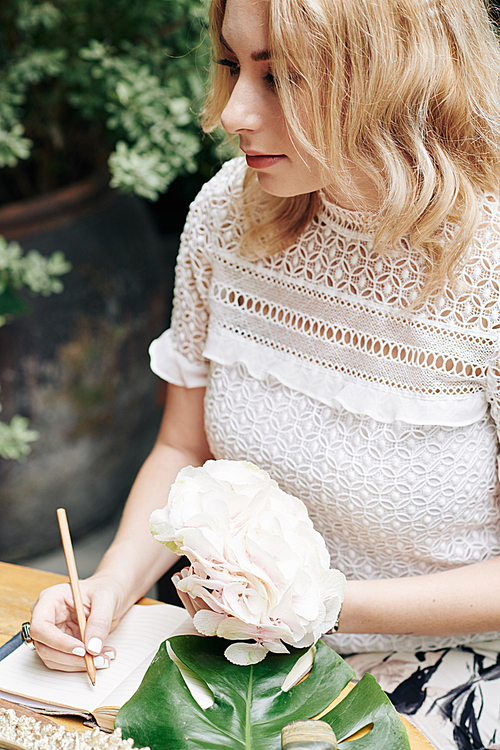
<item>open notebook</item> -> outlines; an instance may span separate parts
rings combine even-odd
[[[159,604],[146,606],[134,605],[105,643],[116,648],[117,656],[108,669],[97,670],[96,685],[92,686],[85,672],[68,673],[48,670],[32,649],[22,644],[3,658],[0,650],[0,697],[44,713],[77,715],[89,719],[93,717],[98,725],[105,729],[113,729],[116,715],[119,709],[136,691],[160,644],[170,636],[182,634],[198,634],[184,609],[170,605]],[[192,672],[181,670],[190,690],[202,706],[204,701],[213,702],[206,694],[207,686],[201,680],[198,686]]]

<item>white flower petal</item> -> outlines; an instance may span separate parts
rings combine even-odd
[[[227,611],[243,621],[257,625],[260,624],[262,612],[267,609],[267,601],[262,597],[253,589],[248,586],[241,583],[233,583],[225,586],[222,597],[222,602]]]
[[[262,643],[263,646],[268,649],[268,651],[275,653],[290,653],[288,648],[279,640],[275,640],[271,641],[267,640],[263,640]]]
[[[305,676],[309,674],[313,666],[316,652],[316,648],[314,644],[310,649],[297,660],[285,679],[281,687],[282,692],[287,692],[302,680]]]
[[[251,653],[262,658],[269,649],[283,651],[287,645],[309,646],[335,623],[344,594],[345,579],[341,572],[329,570],[330,560],[324,540],[314,528],[303,502],[283,492],[267,473],[247,462],[213,460],[200,467],[185,467],[179,474],[171,489],[166,507],[151,514],[151,530],[157,539],[174,551],[186,553],[192,564],[189,572],[178,585],[179,589],[203,600],[212,612],[198,614],[198,623],[205,632],[240,641],[256,641],[249,644],[236,644],[243,663],[252,663]]]
[[[296,648],[305,648],[314,644],[317,639],[312,632],[309,632],[301,639],[297,641],[293,644]]]
[[[228,616],[219,614],[210,610],[202,609],[195,613],[193,619],[193,623],[198,631],[203,635],[208,636],[215,636],[221,623]]]
[[[264,659],[268,652],[266,648],[259,644],[239,643],[232,644],[225,650],[224,654],[227,659],[234,664],[243,666],[247,666],[258,663]]]
[[[217,635],[222,638],[229,640],[245,640],[253,638],[258,638],[258,632],[256,626],[242,621],[235,617],[228,616],[219,624],[217,631]]]
[[[340,571],[336,569],[330,569],[325,571],[321,574],[320,581],[326,595],[338,597],[343,601],[345,593],[346,581],[345,575]]]

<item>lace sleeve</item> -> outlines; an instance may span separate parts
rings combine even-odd
[[[224,221],[236,191],[235,183],[241,182],[245,160],[236,159],[226,163],[212,180],[205,184],[190,208],[182,236],[176,268],[173,310],[171,327],[150,345],[151,368],[157,375],[171,383],[191,388],[206,385],[209,366],[208,360],[203,355],[209,319],[209,289],[212,277],[212,253],[218,246],[224,233]]]
[[[173,310],[171,327],[150,345],[151,367],[156,374],[169,382],[190,388],[204,386],[207,380],[208,364],[202,353],[206,337],[208,318],[207,300],[211,274],[211,267],[208,250],[209,241],[204,213],[206,206],[205,194],[203,190],[191,206],[181,239],[180,248],[176,266]]]

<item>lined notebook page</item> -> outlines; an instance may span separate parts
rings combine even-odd
[[[26,696],[47,704],[83,710],[90,712],[102,705],[108,705],[107,698],[149,655],[153,656],[161,642],[176,632],[192,632],[191,620],[183,608],[160,604],[147,606],[133,606],[107,640],[107,644],[116,647],[117,656],[108,669],[97,670],[96,687],[92,686],[86,672],[68,673],[50,670],[43,665],[36,652],[23,645],[0,662],[0,691],[15,696]]]
[[[119,707],[123,706],[125,702],[129,700],[139,687],[146,672],[158,649],[159,643],[165,640],[165,636],[142,662],[107,696],[106,701],[101,704],[102,706]],[[166,637],[171,637],[177,635],[200,635],[193,625],[190,617],[184,612],[184,620]],[[203,682],[195,675],[193,675],[194,680],[187,684],[197,701],[197,688],[190,684],[197,681],[201,684],[198,693],[203,693],[203,686],[207,689]],[[171,656],[169,647],[167,646],[169,655]],[[212,699],[209,704],[213,703]]]

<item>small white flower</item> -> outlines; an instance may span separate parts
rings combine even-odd
[[[225,656],[235,664],[252,664],[262,660],[268,652],[287,653],[286,644],[301,648],[310,646],[335,624],[344,595],[345,578],[339,570],[329,570],[330,560],[323,537],[314,529],[304,504],[296,498],[282,491],[266,472],[247,462],[219,460],[206,462],[203,467],[182,469],[172,487],[166,507],[153,512],[150,523],[151,531],[156,539],[178,554],[185,554],[192,563],[188,572],[177,584],[178,589],[204,602],[208,608],[195,613],[194,624],[200,633],[237,641],[226,649]]]

